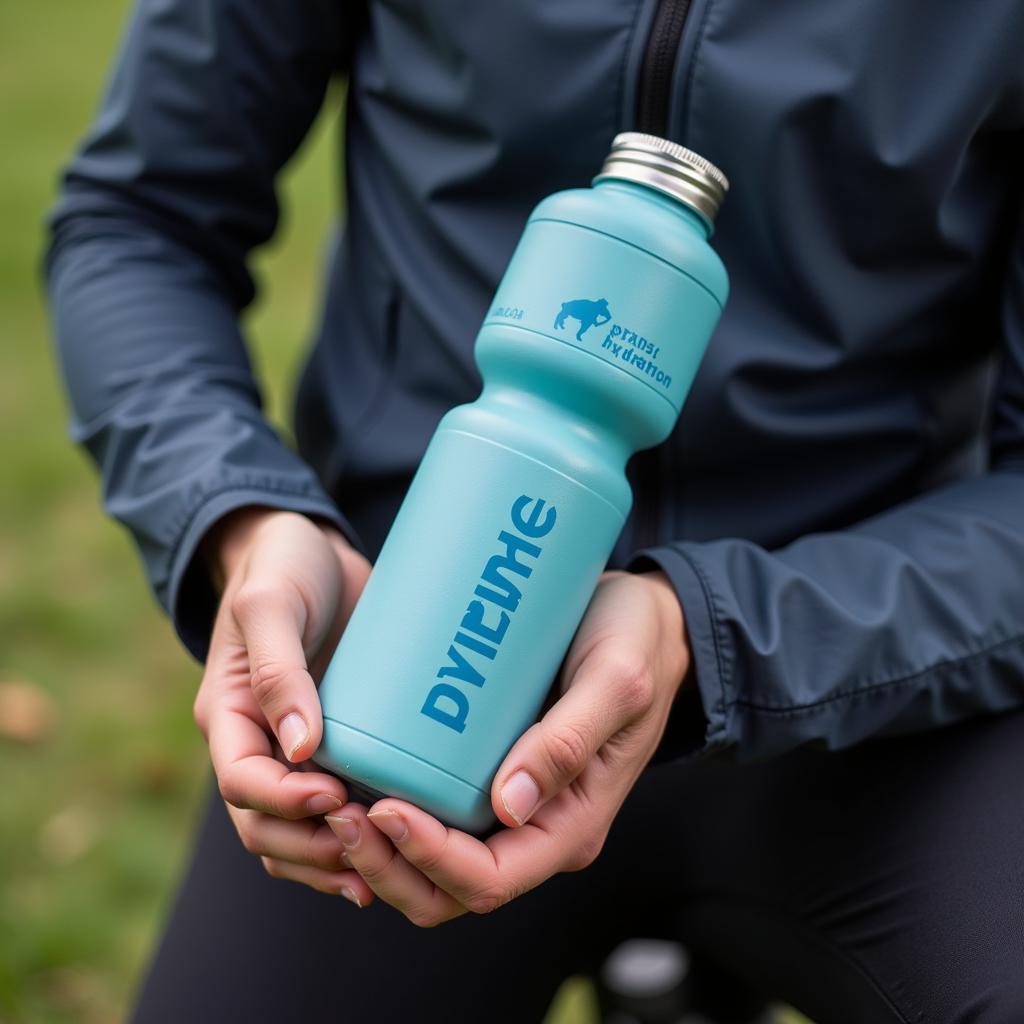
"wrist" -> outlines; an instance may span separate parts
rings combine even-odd
[[[284,517],[296,517],[302,514],[268,506],[249,505],[233,510],[217,521],[207,532],[201,544],[200,550],[217,593],[223,593],[228,583],[242,566],[259,533],[268,522]],[[307,517],[303,517],[324,532],[341,537],[340,532],[328,521]]]
[[[275,514],[276,510],[261,506],[247,506],[231,511],[214,523],[206,533],[200,545],[200,550],[216,590],[222,593],[227,583],[243,561],[258,527],[271,516]]]
[[[658,653],[663,662],[666,675],[678,682],[679,689],[685,688],[691,678],[691,658],[684,614],[678,596],[667,575],[661,569],[638,574],[651,586],[658,610],[660,644]]]

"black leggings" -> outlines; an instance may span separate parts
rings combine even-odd
[[[1024,1023],[1024,713],[1014,713],[911,737],[872,742],[842,753],[800,751],[767,763],[740,767],[718,760],[657,766],[643,775],[618,816],[601,856],[583,872],[560,875],[487,917],[467,916],[429,930],[418,929],[380,901],[361,911],[345,901],[265,876],[258,859],[244,852],[216,794],[212,794],[197,847],[135,1010],[138,1023],[299,1021],[526,1024],[542,1020],[557,986],[570,973],[592,971],[623,937],[673,937],[721,962],[765,992],[789,1001],[821,1024],[866,1024],[873,1021]]]

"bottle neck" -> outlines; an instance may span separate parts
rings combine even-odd
[[[610,409],[608,401],[601,408],[596,396],[576,380],[577,352],[534,333],[507,326],[485,327],[477,341],[477,355],[484,379],[483,391],[475,401],[451,409],[442,420],[439,429],[457,430],[474,435],[532,459],[564,475],[606,499],[625,518],[633,499],[624,471],[631,453],[656,441],[652,426],[640,437],[638,419],[626,408]],[[563,387],[538,387],[538,369],[544,382]],[[525,363],[533,363],[533,373],[527,373]]]
[[[485,329],[478,338],[476,351],[485,384],[478,402],[502,409],[510,420],[552,439],[573,435],[581,449],[596,446],[623,472],[627,460],[636,450],[655,444],[663,424],[650,422],[631,402],[636,400],[635,392],[623,387],[616,369],[611,375],[600,361],[584,356],[581,362],[579,351],[532,333],[516,331],[514,336],[506,336],[504,332]]]
[[[592,187],[602,192],[625,194],[643,199],[667,211],[695,232],[704,241],[708,240],[713,232],[713,225],[690,206],[652,186],[624,179],[612,178],[602,178],[594,183]]]

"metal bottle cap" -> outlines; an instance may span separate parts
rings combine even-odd
[[[652,187],[686,204],[711,224],[729,187],[728,180],[721,170],[691,150],[657,136],[635,132],[623,132],[614,137],[611,150],[594,182],[609,178],[624,179]]]

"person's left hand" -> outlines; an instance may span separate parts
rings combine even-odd
[[[393,798],[378,800],[370,810],[351,802],[326,817],[360,877],[362,906],[377,896],[396,907],[417,926],[432,927],[468,912],[488,913],[535,887],[558,872],[584,869],[598,856],[615,815],[657,747],[690,662],[680,604],[666,576],[660,572],[637,574],[616,571],[603,574],[566,658],[559,681],[561,695],[546,714],[514,744],[495,777],[491,793],[495,814],[508,828],[482,841],[445,824],[408,802]]]

